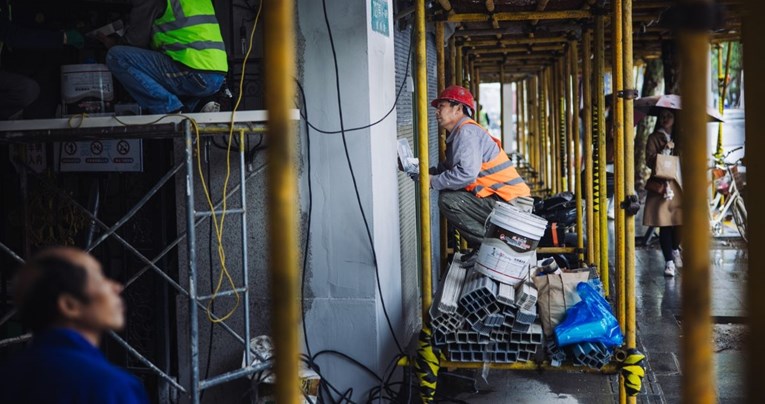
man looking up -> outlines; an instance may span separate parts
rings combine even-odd
[[[437,109],[435,113],[439,126],[448,132],[446,143],[446,159],[437,166],[430,169],[430,187],[440,191],[439,206],[441,211],[450,223],[457,228],[473,247],[477,247],[483,238],[485,222],[497,201],[509,201],[517,197],[530,195],[530,190],[513,166],[502,148],[501,143],[471,118],[474,110],[473,96],[466,88],[458,86],[449,86],[430,104]]]
[[[15,293],[16,303],[23,321],[33,331],[33,341],[29,347],[0,368],[0,403],[44,403],[141,404],[148,403],[147,394],[138,379],[109,363],[97,348],[105,331],[122,329],[125,323],[123,301],[119,295],[123,286],[104,277],[100,264],[94,257],[79,249],[67,247],[58,247],[41,252],[26,263],[17,274]]]

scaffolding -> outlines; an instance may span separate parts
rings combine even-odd
[[[102,230],[101,236],[85,248],[89,252],[111,237],[145,264],[125,284],[126,289],[151,269],[188,301],[190,380],[189,385],[183,386],[171,375],[154,364],[115,332],[108,333],[113,340],[175,390],[189,396],[192,403],[198,403],[203,390],[271,368],[272,362],[261,357],[249,347],[250,335],[250,297],[247,234],[246,184],[248,180],[264,171],[265,165],[248,174],[245,165],[246,152],[244,139],[247,134],[266,132],[267,111],[239,111],[234,116],[229,112],[176,115],[158,115],[123,117],[75,117],[71,119],[52,119],[3,122],[0,126],[0,143],[24,143],[62,141],[77,141],[138,138],[160,138],[183,140],[183,160],[174,165],[120,220],[109,226],[72,197],[38,174],[24,162],[17,162],[23,177],[34,176],[46,188],[60,196]],[[241,269],[242,285],[216,295],[200,295],[197,288],[197,256],[196,229],[204,222],[217,215],[238,215],[242,234],[240,246],[242,255]],[[117,233],[166,184],[178,175],[184,176],[185,191],[186,231],[180,234],[155,257],[147,257]],[[226,297],[241,294],[244,321],[243,332],[239,333],[211,312],[212,319],[242,345],[246,366],[208,379],[201,379],[199,359],[199,310],[206,311],[205,302],[218,297]],[[219,201],[213,204],[214,210],[196,210],[194,188],[195,168],[194,163],[195,149],[200,135],[230,134],[238,137],[239,182]],[[185,240],[189,288],[185,288],[156,264]],[[20,264],[25,259],[0,241],[0,249]],[[29,334],[0,342],[0,346],[28,341]],[[224,208],[223,199],[240,196],[238,206]],[[0,326],[13,317],[15,309],[0,318]],[[299,111],[290,110],[290,120],[299,121]]]

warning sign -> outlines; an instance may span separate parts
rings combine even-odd
[[[103,151],[103,144],[99,141],[92,141],[90,145],[90,149],[92,154],[96,155],[100,155]]]
[[[63,172],[139,172],[143,171],[142,141],[138,139],[122,139],[118,140],[100,140],[73,142],[64,142],[56,145],[55,152],[56,165]]]
[[[35,172],[40,173],[46,169],[47,165],[46,151],[45,144],[20,144],[16,145],[12,145],[9,149],[10,160],[19,171],[23,168],[20,165],[27,167]]]
[[[117,150],[120,155],[125,155],[129,153],[130,151],[130,145],[127,141],[123,140],[120,140],[117,144]]]

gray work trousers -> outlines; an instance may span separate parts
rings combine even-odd
[[[485,235],[485,225],[487,219],[494,207],[497,200],[494,196],[484,198],[480,198],[467,191],[463,190],[452,191],[444,190],[439,193],[439,205],[441,214],[445,216],[448,222],[458,229],[460,233],[471,245],[476,246],[480,245]]]

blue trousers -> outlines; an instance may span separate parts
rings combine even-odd
[[[133,98],[139,103],[141,107],[155,114],[163,114],[181,111],[192,112],[201,98],[214,94],[221,88],[225,77],[224,73],[191,69],[160,52],[131,46],[113,46],[107,54],[106,62],[113,75],[117,78]]]

